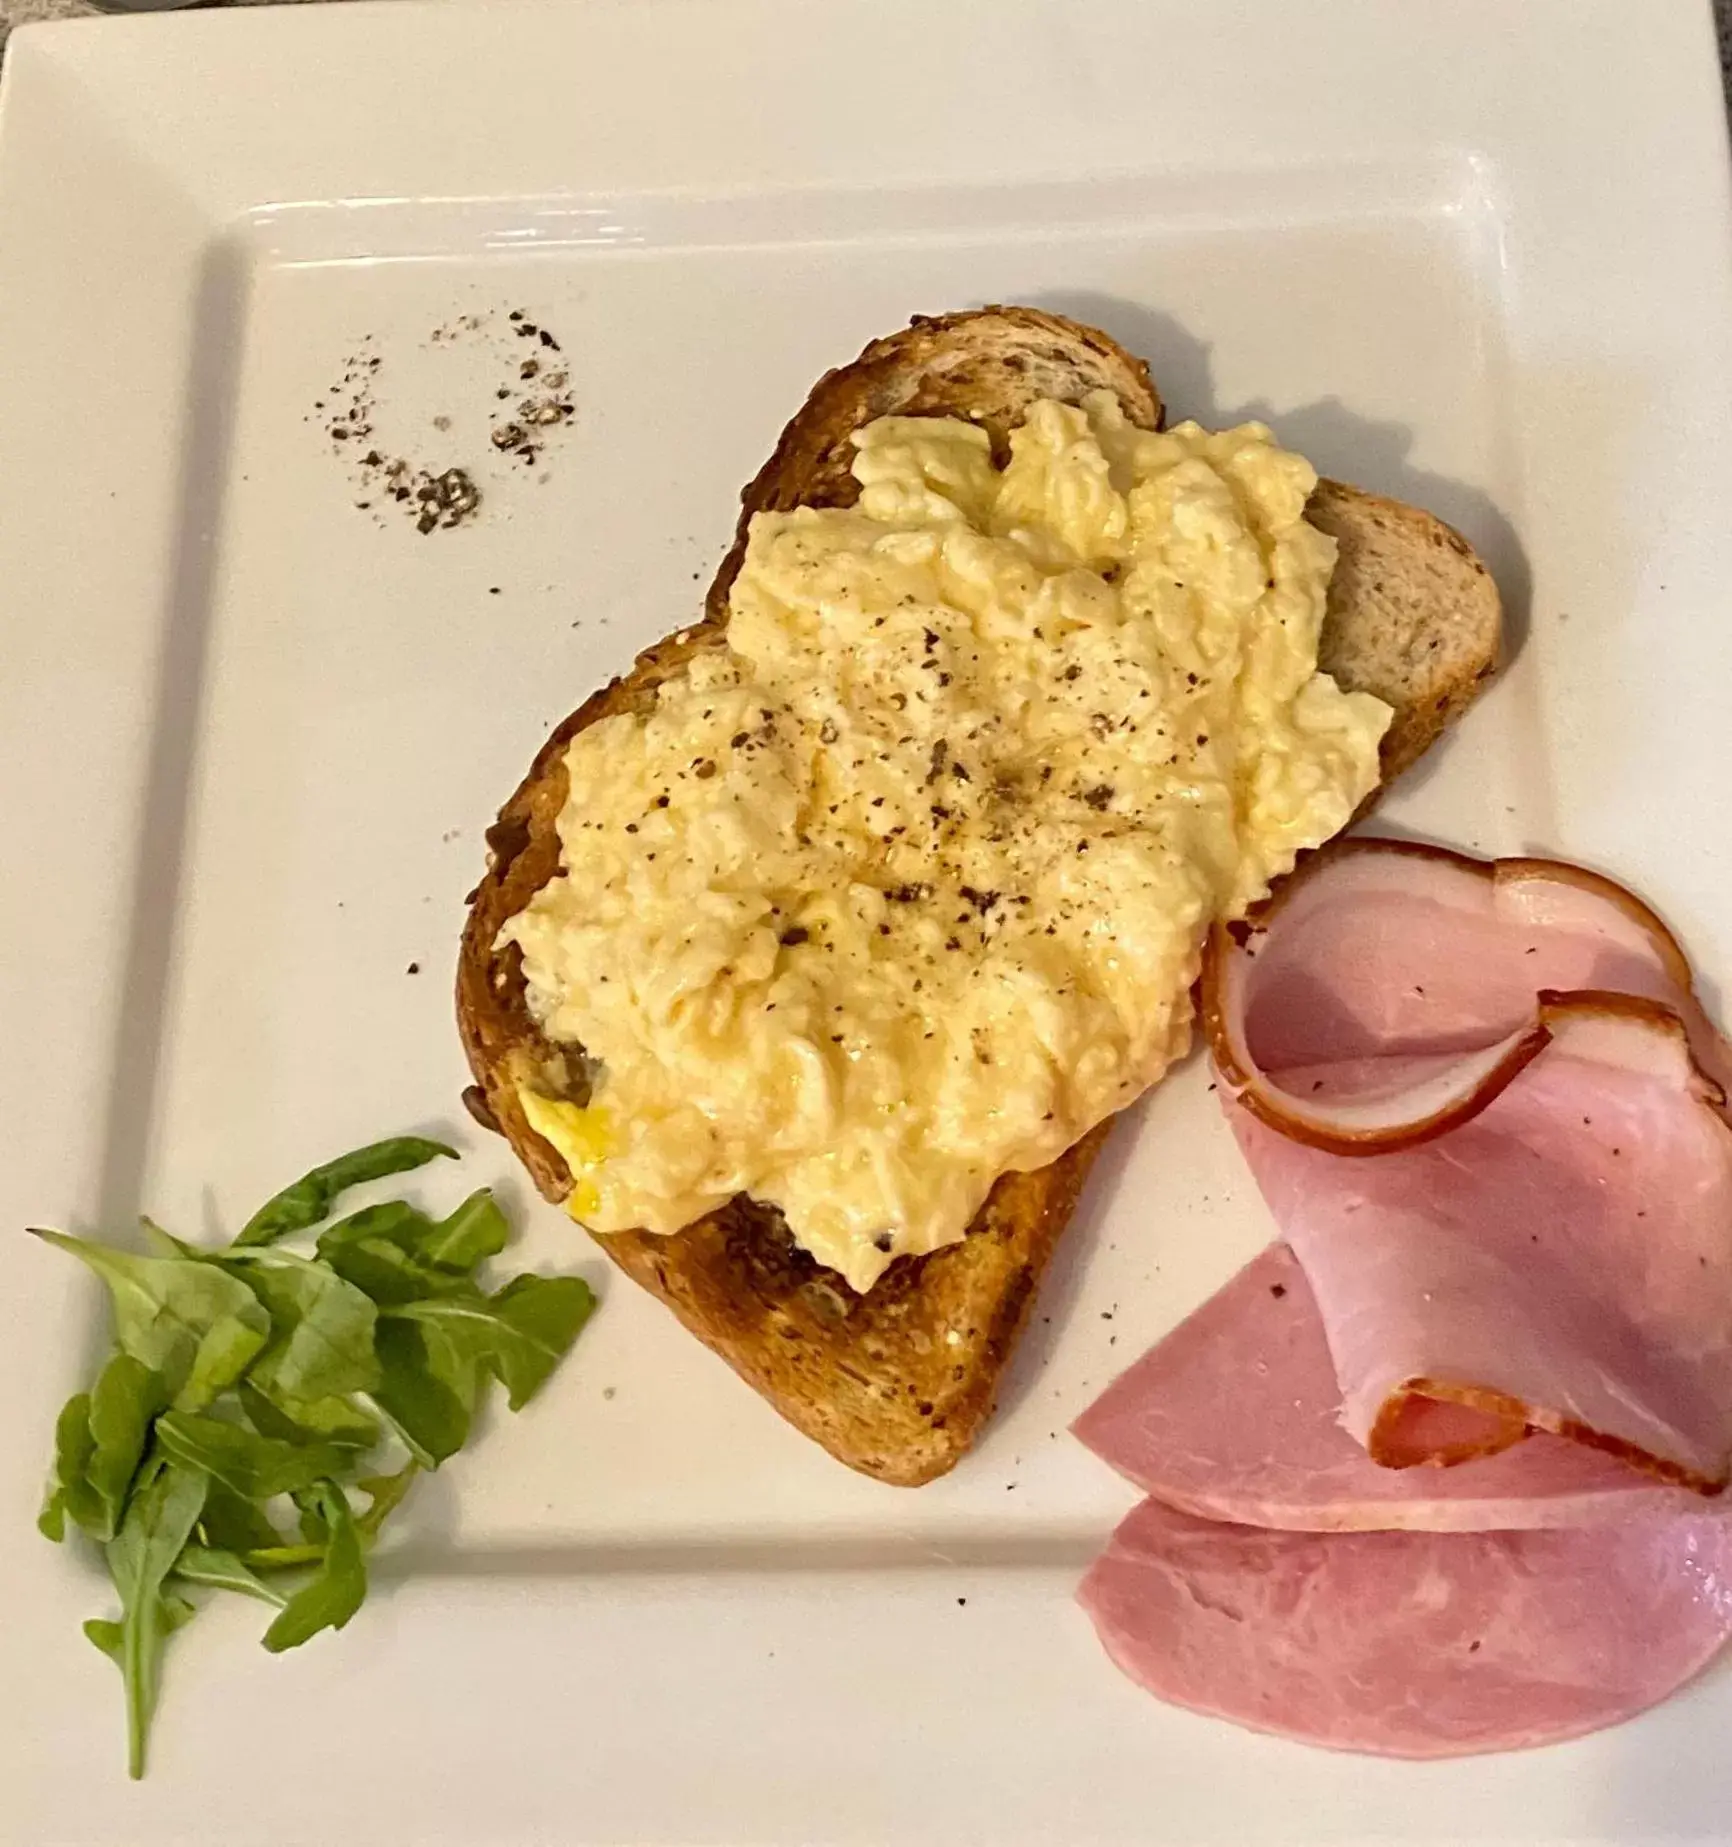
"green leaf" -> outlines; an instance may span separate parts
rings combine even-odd
[[[126,1629],[122,1623],[101,1619],[89,1619],[82,1625],[83,1633],[104,1654],[124,1670],[123,1653]],[[160,1635],[165,1638],[184,1625],[197,1613],[196,1606],[189,1601],[165,1590],[158,1601],[158,1626]]]
[[[101,1506],[88,1481],[88,1469],[96,1445],[89,1426],[90,1394],[80,1392],[69,1398],[56,1421],[54,1487],[38,1521],[39,1529],[58,1539],[64,1533],[64,1517],[68,1515],[85,1530],[94,1532],[104,1524]],[[51,1532],[45,1520],[60,1530]]]
[[[84,1634],[95,1646],[118,1666],[123,1666],[122,1655],[125,1631],[121,1622],[104,1619],[89,1619],[82,1626]]]
[[[224,1260],[242,1274],[269,1311],[272,1331],[268,1347],[249,1369],[249,1383],[277,1403],[310,1402],[370,1389],[378,1380],[373,1348],[376,1307],[366,1295],[322,1264],[282,1250],[247,1252]]]
[[[140,1228],[149,1251],[156,1256],[169,1259],[180,1258],[198,1260],[205,1255],[199,1248],[175,1237],[149,1217],[141,1214]]]
[[[567,1354],[597,1305],[593,1291],[580,1277],[544,1277],[528,1274],[513,1279],[491,1298],[491,1306],[502,1328],[510,1331],[509,1338],[502,1335],[491,1359],[495,1372],[505,1386],[511,1411],[518,1411],[533,1398]]]
[[[359,1450],[369,1449],[381,1438],[380,1422],[346,1397],[329,1397],[283,1406],[256,1387],[251,1379],[243,1379],[237,1388],[241,1405],[253,1427],[263,1435],[294,1443],[333,1443]]]
[[[371,1396],[418,1462],[431,1469],[462,1448],[468,1438],[474,1408],[476,1383],[474,1367],[458,1359],[425,1330],[407,1322],[380,1319],[375,1345],[382,1378]]]
[[[61,1411],[56,1430],[55,1487],[38,1523],[45,1531],[57,1524],[63,1533],[66,1515],[101,1543],[114,1538],[130,1486],[139,1467],[149,1436],[152,1419],[168,1400],[167,1381],[127,1353],[111,1355],[89,1394],[76,1394]]]
[[[465,1285],[462,1277],[430,1265],[386,1237],[350,1237],[327,1245],[322,1239],[319,1254],[342,1278],[361,1290],[379,1306],[395,1306]]]
[[[482,1261],[503,1251],[509,1240],[509,1228],[502,1212],[489,1190],[483,1188],[472,1194],[446,1218],[433,1225],[419,1252],[432,1265],[464,1274],[472,1273]]]
[[[301,1567],[322,1562],[326,1548],[321,1544],[292,1544],[285,1542],[272,1547],[249,1550],[244,1556],[244,1562],[256,1570],[278,1570]]]
[[[108,1566],[122,1604],[120,1662],[126,1689],[130,1775],[136,1779],[143,1775],[148,1728],[156,1700],[164,1638],[177,1611],[163,1597],[163,1584],[194,1530],[204,1502],[208,1479],[202,1471],[172,1463],[148,1465],[117,1535],[107,1548]]]
[[[316,1246],[319,1257],[328,1260],[333,1252],[347,1244],[384,1240],[406,1253],[417,1251],[434,1226],[434,1220],[407,1201],[379,1202],[362,1208],[327,1226],[319,1235]]]
[[[595,1307],[595,1297],[587,1284],[577,1277],[519,1276],[490,1298],[475,1291],[407,1304],[384,1311],[390,1317],[413,1320],[424,1328],[436,1328],[455,1349],[487,1365],[504,1383],[514,1412],[530,1400],[568,1351]]]
[[[334,1484],[326,1484],[319,1496],[319,1508],[330,1537],[319,1574],[295,1593],[265,1633],[264,1646],[274,1654],[298,1646],[326,1628],[342,1629],[365,1599],[367,1583],[363,1546],[348,1501]]]
[[[263,1347],[271,1326],[265,1307],[245,1283],[211,1262],[180,1258],[142,1257],[53,1231],[37,1230],[35,1235],[79,1257],[107,1283],[114,1304],[116,1341],[125,1353],[168,1380],[178,1407],[199,1410],[237,1379]]]
[[[57,1544],[65,1539],[65,1493],[57,1484],[51,1483],[37,1516],[37,1529],[42,1536]]]
[[[402,1252],[439,1271],[463,1275],[505,1248],[510,1236],[504,1216],[487,1188],[473,1193],[443,1220],[435,1220],[406,1202],[389,1202],[367,1207],[327,1228],[319,1237],[320,1256],[328,1256],[342,1244],[386,1240]]]
[[[169,1403],[167,1380],[125,1352],[113,1355],[98,1376],[90,1397],[89,1430],[93,1443],[86,1476],[99,1513],[99,1525],[89,1528],[96,1539],[111,1540],[119,1527],[128,1490],[143,1458],[153,1419]]]
[[[430,1280],[438,1276],[393,1244],[382,1240],[357,1240],[331,1249],[326,1260],[341,1277],[364,1292],[378,1306],[393,1306],[416,1300],[430,1292]]]
[[[208,1587],[227,1590],[254,1597],[281,1609],[289,1600],[284,1594],[262,1580],[234,1552],[188,1544],[176,1562],[174,1575],[177,1580]]]
[[[457,1158],[454,1148],[422,1137],[396,1137],[375,1143],[316,1168],[268,1201],[247,1223],[234,1241],[240,1247],[265,1245],[293,1233],[312,1229],[327,1217],[340,1194],[351,1187],[416,1168],[439,1156]]]
[[[298,1489],[292,1492],[291,1497],[298,1510],[300,1528],[304,1542],[322,1547],[329,1541],[329,1527],[321,1484],[319,1487]]]
[[[242,1498],[259,1503],[279,1494],[290,1494],[352,1468],[354,1451],[335,1444],[304,1445],[279,1441],[214,1417],[173,1411],[157,1419],[156,1436],[165,1453],[191,1468],[201,1470]]]
[[[198,1526],[198,1537],[204,1545],[213,1550],[247,1553],[281,1546],[283,1537],[263,1509],[218,1481],[212,1480]]]
[[[252,1313],[259,1305],[256,1298],[246,1312],[219,1322],[211,1328],[194,1357],[191,1373],[174,1395],[173,1403],[180,1408],[199,1411],[207,1406],[238,1380],[261,1349],[263,1343]]]
[[[393,1475],[363,1478],[355,1485],[369,1497],[369,1507],[357,1520],[357,1528],[365,1541],[376,1539],[385,1519],[402,1502],[420,1471],[420,1465],[412,1460]]]
[[[272,1544],[245,1551],[243,1562],[257,1570],[279,1570],[319,1562],[324,1558],[327,1527],[322,1511],[314,1508],[309,1495],[299,1497],[304,1527],[309,1526],[320,1535],[320,1540],[295,1545],[285,1544],[274,1534]],[[368,1509],[355,1521],[357,1531],[366,1545],[374,1542],[386,1518],[404,1500],[421,1466],[412,1460],[393,1475],[363,1478],[354,1485],[369,1497]]]
[[[484,1189],[441,1222],[400,1201],[367,1207],[327,1228],[318,1241],[319,1256],[383,1307],[462,1289],[468,1272],[505,1243],[504,1219]]]

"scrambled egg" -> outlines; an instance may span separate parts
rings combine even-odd
[[[856,433],[857,507],[758,514],[732,595],[726,648],[700,653],[644,716],[604,719],[571,742],[559,876],[500,935],[521,948],[530,1007],[550,1040],[583,1045],[596,1075],[588,1106],[524,1093],[531,1121],[573,1168],[572,1213],[593,1229],[673,1232],[741,1191],[780,1207],[797,1242],[863,1290],[901,1253],[924,1253],[960,1238],[1000,1172],[1042,1166],[1153,1083],[1187,1049],[1201,945],[1211,920],[1242,914],[1304,850],[1336,833],[1373,786],[1388,707],[1318,674],[1315,654],[1335,545],[1301,518],[1315,472],[1256,424],[1212,434],[1190,423],[1158,436],[1130,427],[1110,393],[1032,407],[1000,471],[984,431],[957,419],[885,418]]]

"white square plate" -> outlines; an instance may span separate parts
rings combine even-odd
[[[747,480],[816,375],[917,311],[1023,299],[1096,320],[1149,359],[1171,405],[1212,423],[1263,415],[1326,471],[1426,505],[1467,531],[1504,585],[1519,652],[1494,693],[1382,817],[1483,851],[1553,849],[1611,867],[1666,909],[1713,977],[1726,975],[1732,853],[1721,782],[1731,681],[1732,277],[1726,150],[1706,5],[1605,0],[1242,0],[1004,0],[987,10],[915,0],[629,0],[629,4],[276,9],[25,30],[10,45],[0,123],[0,994],[5,1035],[0,1480],[0,1831],[17,1843],[851,1842],[1532,1843],[1722,1840],[1732,1806],[1732,1669],[1608,1736],[1518,1757],[1424,1767],[1329,1757],[1156,1706],[1107,1666],[1069,1591],[1131,1495],[1063,1434],[1092,1393],[1269,1236],[1194,1064],[1118,1130],[979,1452],[917,1495],[855,1479],[798,1438],[526,1193],[498,1144],[464,1128],[447,978],[485,824],[556,717],[695,608]],[[407,1540],[354,1628],[279,1660],[256,1649],[250,1608],[205,1616],[175,1648],[149,1781],[126,1786],[114,1674],[76,1633],[105,1597],[96,1575],[31,1531],[52,1419],[95,1335],[93,1290],[15,1227],[230,1220],[313,1159],[424,1122],[462,1132],[470,1184],[497,1179],[530,1220],[529,1255],[595,1274],[608,1302],[555,1387],[405,1510]],[[476,470],[483,507],[460,529],[419,536],[331,433],[354,356],[374,357],[372,443]],[[494,392],[528,351],[510,310],[556,331],[577,413],[530,469],[489,448]]]

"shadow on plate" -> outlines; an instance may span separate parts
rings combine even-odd
[[[132,876],[130,925],[106,1110],[99,1216],[103,1228],[117,1230],[136,1220],[151,1135],[196,763],[196,745],[212,623],[217,547],[242,341],[241,315],[245,280],[239,246],[217,239],[207,255],[199,278],[183,393],[188,412],[178,492],[179,520],[165,586],[150,747]]]
[[[948,1571],[1058,1571],[1073,1575],[1086,1568],[1099,1548],[1102,1533],[1081,1531],[1015,1534],[984,1528],[978,1533],[926,1541],[888,1533],[874,1537],[791,1536],[774,1532],[652,1541],[621,1540],[466,1548],[420,1536],[381,1551],[370,1569],[381,1588],[428,1578],[527,1580],[601,1576],[688,1577]]]

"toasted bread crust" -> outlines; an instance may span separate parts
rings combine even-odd
[[[924,1258],[902,1259],[864,1296],[794,1246],[779,1212],[742,1196],[670,1238],[634,1231],[599,1238],[612,1260],[654,1294],[786,1418],[849,1466],[887,1482],[915,1486],[947,1471],[966,1452],[992,1408],[1001,1375],[1046,1266],[1110,1125],[1104,1123],[1047,1168],[1002,1176],[963,1241]],[[518,948],[494,949],[500,930],[560,868],[557,820],[566,798],[565,746],[601,717],[647,709],[658,685],[700,649],[720,644],[750,522],[758,511],[854,503],[851,432],[880,415],[961,415],[982,424],[1000,456],[1030,402],[1113,390],[1133,424],[1158,429],[1164,411],[1146,366],[1100,332],[1037,310],[1003,307],[917,320],[819,381],[744,494],[735,539],[707,595],[704,619],[643,653],[630,672],[593,696],[554,731],[487,836],[491,862],[473,896],[459,956],[456,1012],[484,1106],[548,1199],[563,1200],[572,1179],[560,1155],[528,1126],[517,1091],[526,1079],[552,1095],[585,1096],[580,1054],[546,1042],[528,1013]],[[1331,593],[1324,648],[1343,684],[1377,692],[1398,708],[1383,755],[1386,778],[1404,768],[1471,699],[1496,660],[1497,594],[1466,542],[1426,514],[1325,482],[1307,511],[1341,543],[1343,594]],[[1366,633],[1360,611],[1375,606],[1385,631],[1402,628],[1406,653],[1429,670],[1402,680],[1403,649]],[[1432,555],[1451,585],[1440,591]],[[1426,645],[1446,633],[1448,650]]]
[[[1487,567],[1460,533],[1425,511],[1327,479],[1321,480],[1306,506],[1306,519],[1337,540],[1338,552],[1319,649],[1319,668],[1349,690],[1372,692],[1394,708],[1394,718],[1381,746],[1380,767],[1384,787],[1416,762],[1475,700],[1500,663],[1502,604]]]

